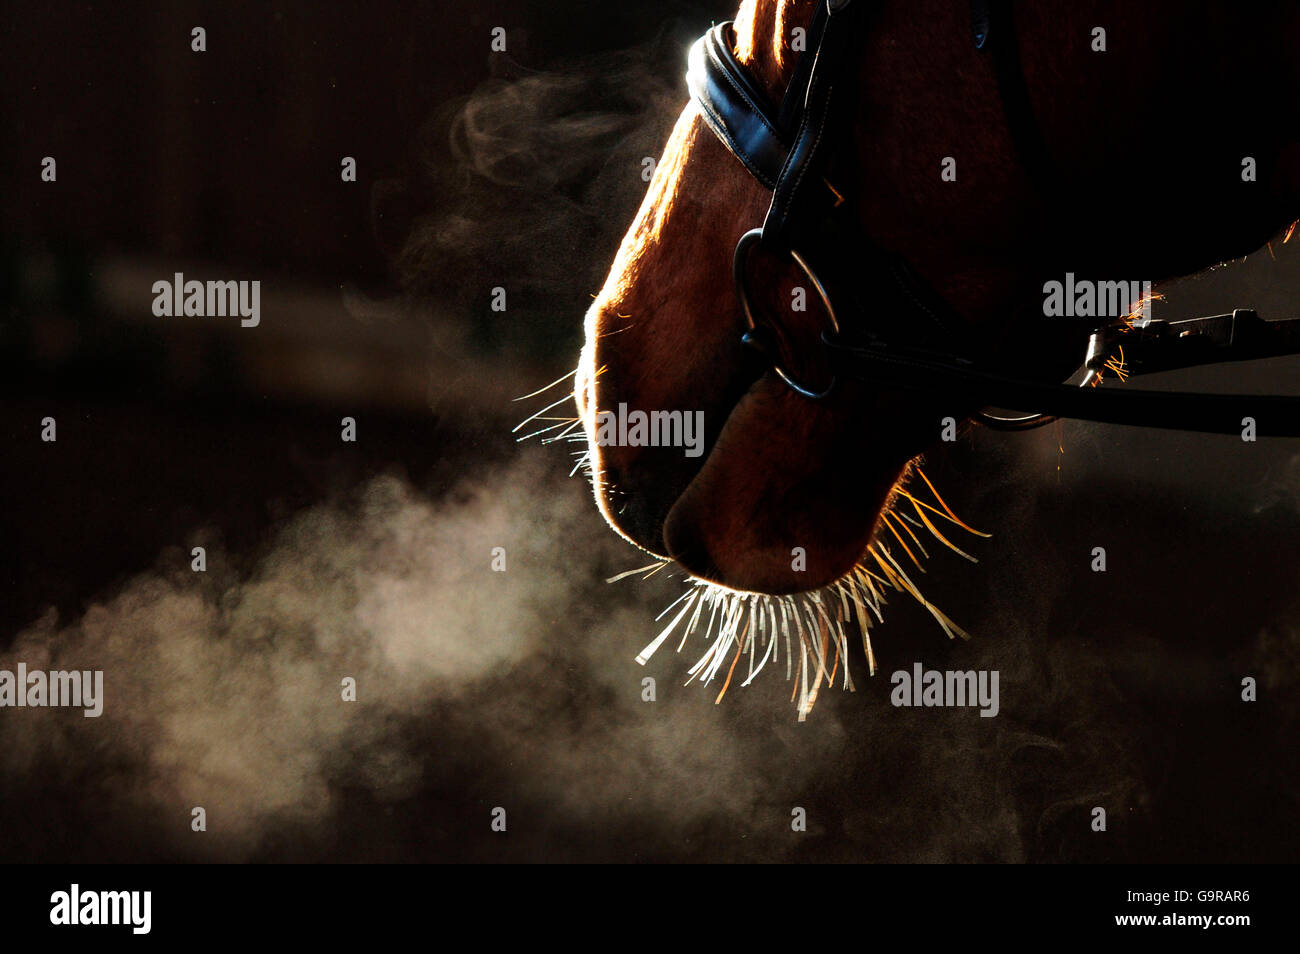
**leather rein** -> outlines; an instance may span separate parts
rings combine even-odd
[[[972,328],[898,256],[876,247],[834,211],[841,201],[825,176],[846,122],[852,41],[863,20],[863,0],[820,0],[782,103],[775,110],[734,54],[731,23],[714,25],[690,48],[687,87],[707,124],[721,142],[773,196],[763,224],[740,237],[733,258],[733,280],[748,330],[742,337],[792,390],[814,401],[829,397],[842,377],[945,394],[1000,408],[1039,408],[1036,413],[1011,418],[980,410],[975,419],[996,428],[1018,431],[1064,417],[1110,423],[1226,434],[1240,434],[1246,417],[1254,419],[1259,436],[1300,436],[1300,396],[1221,394],[1092,387],[1117,345],[1123,348],[1125,375],[1300,353],[1300,318],[1267,322],[1250,310],[1178,321],[1150,320],[1130,326],[1106,324],[1091,333],[1080,387],[1008,373],[982,354]],[[1040,189],[1051,178],[1048,159],[1025,85],[1008,0],[973,0],[970,7],[974,48],[992,55],[1004,112],[1022,164]],[[783,328],[756,318],[749,290],[749,256],[757,245],[792,262],[811,284],[825,311],[826,325],[812,348],[798,356]],[[792,367],[791,355],[825,366],[819,381]],[[885,328],[870,322],[873,313],[907,318]],[[850,315],[858,319],[852,328],[843,326]]]

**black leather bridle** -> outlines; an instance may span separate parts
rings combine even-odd
[[[899,257],[874,246],[835,211],[841,200],[825,177],[836,155],[837,136],[844,132],[848,88],[855,77],[845,71],[862,18],[863,0],[820,0],[781,106],[775,110],[735,56],[730,22],[714,26],[691,47],[687,80],[692,98],[715,135],[774,196],[762,226],[742,235],[735,249],[733,279],[748,329],[743,338],[795,392],[816,401],[830,396],[840,378],[852,377],[884,385],[962,396],[967,402],[1002,408],[1039,408],[1037,413],[1007,419],[982,410],[975,418],[990,426],[1012,430],[1037,426],[1059,417],[1224,434],[1241,433],[1245,417],[1253,419],[1259,436],[1300,436],[1300,396],[1230,395],[1090,387],[1119,345],[1127,375],[1300,353],[1300,319],[1265,321],[1249,310],[1172,322],[1155,320],[1129,327],[1108,324],[1091,332],[1081,387],[1009,373],[987,357],[967,323]],[[817,345],[826,372],[817,383],[787,365],[792,345],[781,327],[756,319],[749,290],[749,256],[755,245],[793,261],[813,287],[825,311],[827,324]],[[1049,181],[1048,160],[1020,67],[1009,0],[974,0],[971,4],[973,46],[992,55],[1004,111],[1023,165],[1037,184]],[[865,318],[871,314],[892,314],[888,329]]]

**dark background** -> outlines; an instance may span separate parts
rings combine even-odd
[[[716,687],[680,686],[703,644],[634,664],[681,581],[602,582],[642,561],[602,525],[563,445],[516,444],[510,427],[547,401],[510,402],[571,369],[581,342],[581,317],[644,190],[641,158],[657,155],[682,104],[684,45],[731,4],[554,1],[550,3],[51,5],[2,13],[0,243],[0,662],[104,670],[109,697],[101,720],[54,710],[0,710],[0,857],[12,860],[480,860],[1295,861],[1299,845],[1294,750],[1300,658],[1300,449],[1294,441],[1258,442],[1071,424],[1025,436],[977,432],[931,460],[928,471],[964,518],[996,535],[974,545],[980,566],[937,554],[925,593],[975,636],[950,644],[921,611],[896,599],[872,639],[883,670],[852,693],[827,692],[801,725],[776,670],[713,706]],[[1295,242],[1168,288],[1156,314],[1185,315],[1252,305],[1268,318],[1293,313],[1300,272]],[[888,675],[921,659],[930,668],[997,668],[1002,674],[1002,714],[891,708]],[[262,281],[262,323],[153,317],[151,284],[173,274]],[[1168,386],[1295,392],[1295,359],[1169,376]],[[337,701],[343,675],[359,678],[358,703]],[[489,832],[489,809],[508,807],[509,833]],[[358,419],[359,442],[339,442],[341,416]],[[208,573],[189,572],[193,545],[208,547]],[[809,832],[789,831],[791,806],[808,809]],[[1089,572],[1093,546],[1108,548],[1109,572]],[[189,831],[191,806],[208,809],[209,831]],[[490,29],[508,29],[508,53],[490,52]],[[339,181],[341,157],[357,158],[358,182]],[[507,574],[489,572],[493,546],[510,554]],[[495,285],[510,293],[504,316],[487,307]],[[1259,680],[1259,702],[1239,701],[1245,675]],[[1089,831],[1092,807],[1107,808],[1109,831]],[[58,419],[58,443],[38,439],[45,415]],[[191,27],[206,27],[207,53],[190,52]],[[57,158],[58,182],[39,181],[44,155]],[[644,676],[658,679],[658,702],[640,701]]]

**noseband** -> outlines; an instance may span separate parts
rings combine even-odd
[[[714,135],[773,196],[763,224],[740,237],[733,258],[733,279],[747,328],[741,342],[759,351],[778,376],[797,393],[815,401],[830,396],[842,378],[958,396],[989,407],[1040,409],[1036,413],[1007,419],[982,410],[975,418],[992,427],[1014,430],[1037,426],[1060,417],[1213,433],[1240,433],[1244,417],[1252,417],[1261,436],[1300,436],[1300,396],[1230,395],[1094,387],[1116,344],[1122,346],[1126,375],[1300,353],[1300,319],[1266,321],[1250,310],[1176,321],[1150,320],[1130,326],[1109,324],[1093,329],[1084,359],[1085,375],[1079,387],[1010,374],[987,357],[969,325],[902,258],[877,247],[843,219],[840,196],[826,179],[850,115],[853,39],[862,28],[864,0],[820,0],[780,108],[775,110],[734,54],[731,23],[714,25],[690,49],[687,81],[691,96]],[[815,382],[789,369],[776,346],[780,331],[756,316],[749,286],[749,255],[756,246],[792,261],[816,291],[827,320],[815,348],[832,373]],[[971,0],[972,41],[979,55],[990,55],[1006,119],[1021,162],[1039,191],[1050,188],[1050,165],[1021,70],[1009,0]],[[888,325],[872,318],[877,315],[894,316]]]

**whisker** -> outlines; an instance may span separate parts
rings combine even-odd
[[[517,443],[565,426],[572,428],[574,422],[572,419],[564,418],[559,423],[553,424],[520,437],[516,438]],[[542,420],[554,420],[554,418],[542,418]]]
[[[971,533],[984,538],[991,538],[992,534],[979,531],[971,527],[950,512],[946,513],[921,500],[904,490],[900,488],[898,493],[924,508],[961,527]]]
[[[581,424],[580,419],[572,419],[566,429],[559,434],[545,439],[542,443],[545,444],[555,443],[561,440],[580,440],[585,443],[586,439],[585,434],[576,438],[572,438],[569,436],[572,430]]]
[[[617,582],[623,579],[643,572],[648,569],[661,567],[664,561],[657,561],[638,568],[625,571],[607,579],[605,583],[612,583]]]
[[[645,647],[635,660],[640,664],[645,665],[649,658],[669,635],[678,622],[690,608],[692,602],[688,601],[679,613],[664,629],[655,640]]]
[[[921,572],[926,572],[901,536],[898,534],[889,518],[890,514],[887,510],[882,513],[882,520],[899,543],[908,556]]]
[[[791,698],[801,722],[810,714],[823,688],[839,686],[845,691],[856,691],[848,660],[850,628],[857,626],[870,675],[875,676],[878,666],[870,633],[872,626],[883,623],[883,608],[891,591],[905,594],[921,605],[949,639],[971,636],[926,597],[882,539],[885,529],[919,571],[927,571],[921,560],[932,559],[917,531],[924,527],[937,541],[969,561],[979,561],[953,544],[937,527],[935,516],[984,538],[992,535],[971,528],[955,514],[918,466],[908,468],[919,475],[938,505],[932,505],[907,490],[901,479],[883,510],[875,539],[866,547],[862,559],[841,578],[816,590],[780,596],[735,591],[687,575],[688,587],[656,617],[657,622],[672,615],[668,623],[636,659],[643,666],[673,633],[681,631],[678,654],[692,637],[705,639],[704,651],[689,668],[685,684],[722,682],[714,703],[720,703],[733,683],[748,687],[770,663],[779,663],[784,641],[785,679],[791,683]],[[681,568],[671,560],[660,560],[610,578],[610,583],[638,574],[644,581],[670,565]],[[749,656],[742,679],[736,675],[741,656]]]
[[[648,579],[652,576],[671,564],[671,561],[667,560],[661,561],[642,578],[642,580]]]
[[[917,506],[917,512],[923,522],[932,535],[949,548],[961,556],[974,563],[978,563],[978,560],[955,545],[944,536],[925,515]],[[914,507],[917,502],[913,500]]]
[[[513,403],[535,397],[541,394],[576,374],[577,370],[576,366],[575,368],[549,384],[531,393],[512,399]]]
[[[512,429],[512,433],[518,432],[523,426],[540,417],[548,411],[574,398],[571,391],[569,394],[547,406],[530,416]]]

